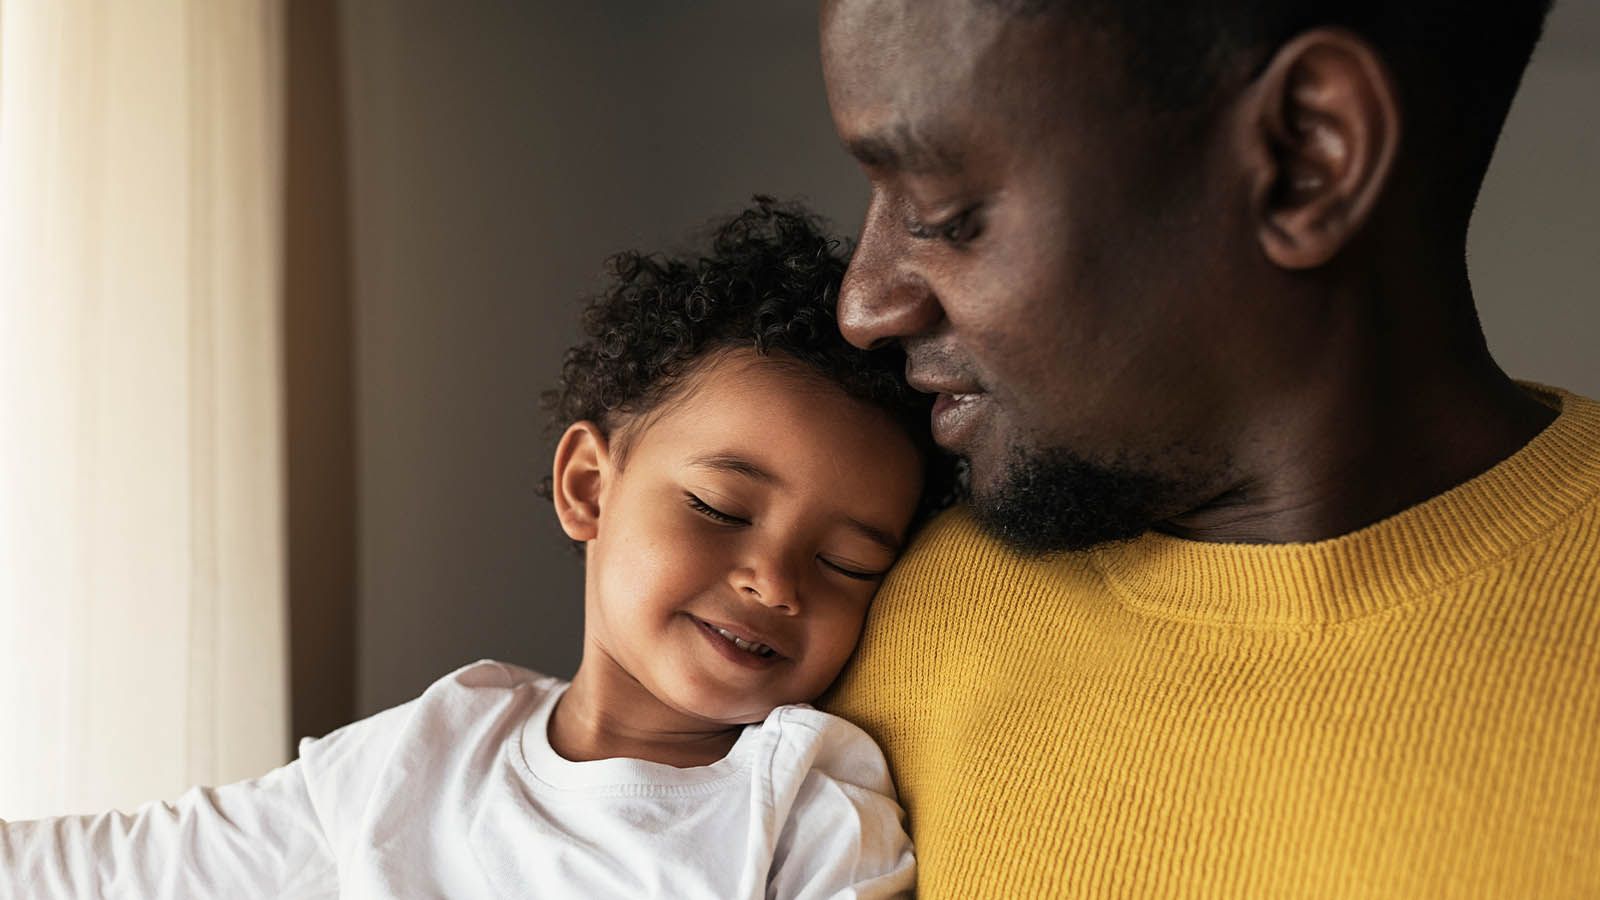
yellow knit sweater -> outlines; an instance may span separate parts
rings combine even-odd
[[[1160,535],[1049,561],[1020,560],[978,533],[964,510],[931,524],[881,589],[857,657],[827,705],[874,733],[888,752],[917,845],[922,898],[1132,897],[1600,897],[1600,405],[1553,391],[1558,420],[1514,456],[1457,489],[1351,535],[1310,545],[1208,545]]]

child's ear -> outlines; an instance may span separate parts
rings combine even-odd
[[[597,535],[602,493],[611,470],[607,437],[594,422],[580,421],[569,426],[564,433],[554,454],[552,485],[552,495],[558,518],[565,533],[574,541],[587,542]]]

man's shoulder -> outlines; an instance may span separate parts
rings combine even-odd
[[[970,598],[999,591],[1014,592],[1020,589],[1066,588],[1079,579],[1096,577],[1091,554],[1083,552],[1035,556],[1021,554],[984,532],[972,510],[964,504],[945,511],[922,528],[886,579],[875,603],[891,608],[901,602],[923,603],[935,597]]]
[[[1581,600],[1575,607],[1581,614],[1593,614],[1600,606],[1591,601],[1600,597],[1600,403],[1569,391],[1524,383],[1524,387],[1558,410],[1558,418],[1517,453],[1477,479],[1451,493],[1458,502],[1451,510],[1478,521],[1482,533],[1492,538],[1504,536],[1504,551],[1486,568],[1499,588],[1513,593],[1530,590],[1547,599],[1564,596]]]
[[[966,504],[958,504],[942,511],[924,525],[916,534],[903,558],[909,558],[949,552],[958,548],[970,546],[976,549],[1002,549],[999,543],[982,532],[973,510]]]

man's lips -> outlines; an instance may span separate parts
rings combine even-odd
[[[971,380],[956,377],[931,374],[915,370],[908,366],[906,380],[913,389],[923,393],[946,395],[956,398],[975,396],[984,393],[981,387]]]
[[[935,441],[946,449],[957,452],[969,444],[979,424],[984,409],[988,406],[986,394],[980,392],[958,394],[938,393],[930,415],[931,428]]]
[[[934,372],[917,366],[914,361],[907,361],[906,381],[916,390],[937,395],[929,418],[936,443],[958,453],[973,437],[983,410],[988,405],[986,392],[972,379],[949,373]]]

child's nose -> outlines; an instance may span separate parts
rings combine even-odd
[[[777,612],[793,615],[799,612],[795,579],[787,572],[787,567],[777,561],[766,561],[741,568],[734,573],[734,584],[741,594]]]

